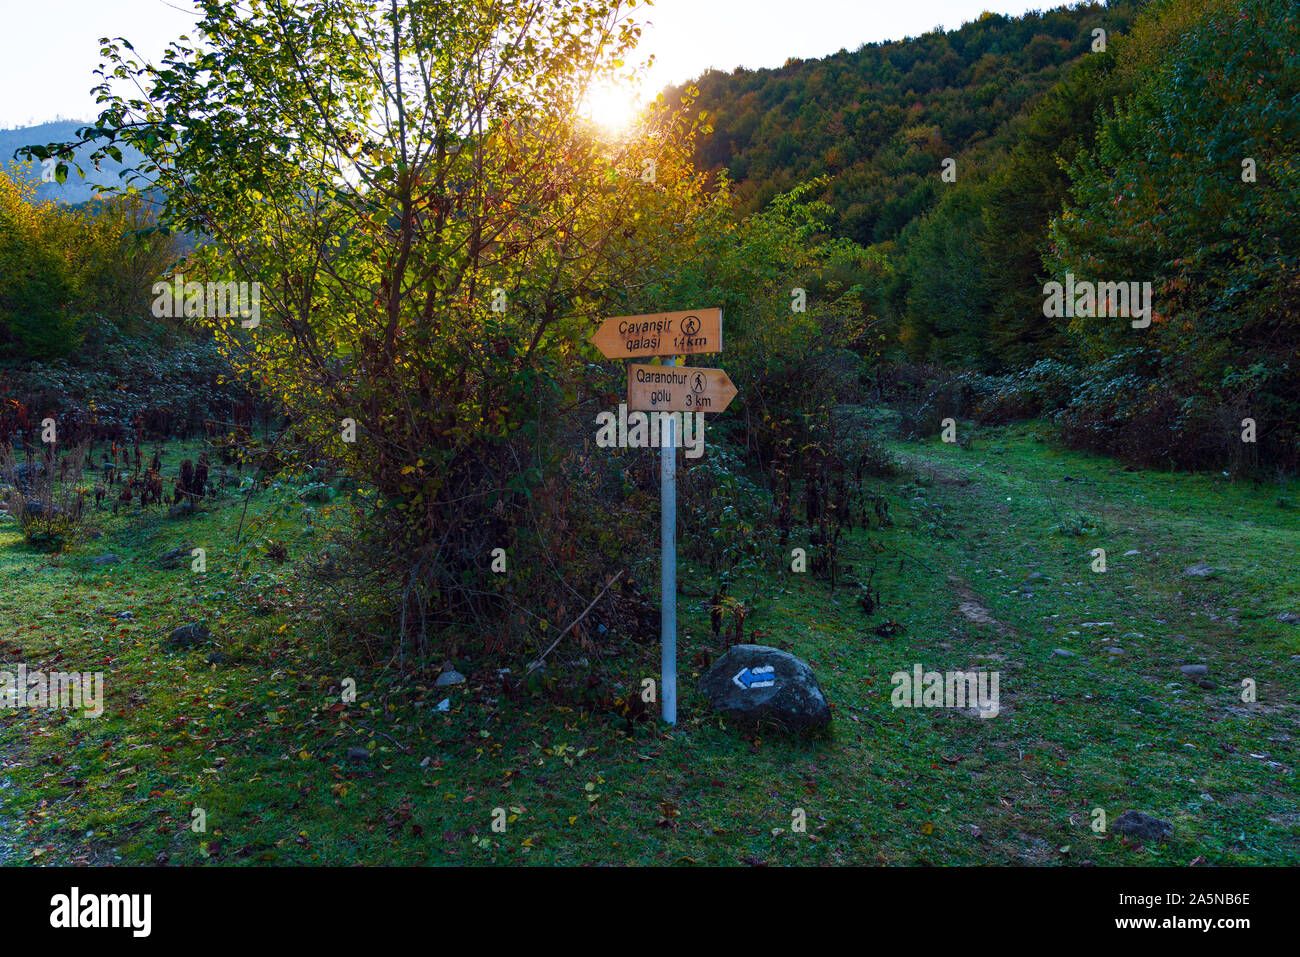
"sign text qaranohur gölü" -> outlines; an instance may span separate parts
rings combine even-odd
[[[678,366],[637,364],[628,365],[627,405],[630,410],[639,411],[696,412],[720,412],[726,409],[738,391],[723,369]]]
[[[722,351],[722,320],[720,307],[684,311],[607,318],[590,339],[607,359],[716,353]]]

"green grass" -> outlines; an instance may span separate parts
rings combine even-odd
[[[281,567],[255,555],[247,573],[226,547],[241,514],[235,502],[192,521],[121,517],[105,522],[105,538],[64,557],[28,553],[12,524],[0,524],[0,660],[107,673],[110,705],[99,720],[54,713],[6,712],[0,730],[10,859],[24,861],[388,864],[433,863],[926,863],[1271,864],[1300,862],[1295,776],[1300,629],[1274,620],[1279,611],[1300,610],[1300,514],[1277,506],[1277,491],[1219,477],[1125,471],[1108,460],[1055,450],[1032,425],[975,433],[969,450],[934,442],[895,444],[905,472],[873,483],[889,500],[892,525],[854,533],[846,555],[858,574],[874,562],[884,607],[867,618],[854,592],[788,572],[789,555],[772,553],[770,575],[731,591],[754,605],[746,634],[787,648],[812,664],[836,714],[830,734],[807,740],[737,727],[708,713],[694,681],[715,654],[691,568],[682,563],[680,724],[673,730],[564,705],[545,687],[512,700],[493,679],[494,662],[469,662],[470,684],[448,689],[359,664],[356,653],[323,647],[320,626],[298,596],[293,562],[314,547],[297,519],[283,531],[292,561]],[[1000,671],[1003,714],[985,721],[942,709],[893,709],[889,676],[916,663],[942,671],[980,665]],[[1141,847],[1090,830],[1092,810],[1144,809],[1176,824],[1172,842]],[[202,616],[233,661],[211,667],[202,652],[167,652],[159,645],[171,626]],[[615,671],[625,696],[658,673],[656,635],[643,635]],[[154,556],[187,540],[208,548],[208,575],[152,569]],[[587,672],[558,650],[548,674],[550,687],[578,686]],[[1206,662],[1218,687],[1205,691],[1178,673],[1183,662]],[[1201,561],[1221,570],[1213,579],[1182,578],[1182,569]],[[127,560],[106,569],[89,565],[89,556],[109,550]],[[338,686],[351,676],[359,700],[342,707]],[[976,602],[994,621],[975,623],[958,606]],[[906,630],[884,639],[871,629],[890,618]],[[206,811],[206,833],[190,830],[192,807]],[[791,833],[793,809],[807,812],[807,833]],[[1257,702],[1241,701],[1241,679],[1255,679]],[[1106,548],[1108,571],[1090,570],[1095,547]],[[504,835],[490,830],[494,808],[510,817]],[[353,745],[373,752],[363,765],[344,760]],[[254,518],[270,506],[268,494],[254,499]]]

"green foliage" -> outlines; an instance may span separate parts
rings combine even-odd
[[[71,214],[82,237],[80,252],[81,309],[86,313],[110,318],[119,328],[128,333],[166,332],[171,324],[154,317],[151,309],[153,284],[172,267],[181,251],[181,243],[175,235],[158,225],[156,201],[140,193],[130,192],[100,200]]]
[[[754,211],[797,184],[826,174],[821,197],[832,205],[831,230],[865,245],[895,239],[907,224],[931,209],[944,192],[937,173],[945,156],[957,159],[960,178],[1008,143],[1015,122],[1036,98],[1059,81],[1072,64],[1089,58],[1094,27],[1105,27],[1113,36],[1125,30],[1140,3],[1117,2],[1108,5],[1089,3],[1016,17],[985,16],[956,30],[863,47],[814,60],[792,62],[779,69],[711,71],[699,79],[700,105],[708,110],[715,133],[699,142],[696,162],[705,170],[726,170],[737,183],[743,211]]]
[[[1124,319],[1077,318],[1071,327],[1088,359],[1127,354],[1149,367],[1163,393],[1186,397],[1181,408],[1166,413],[1175,420],[1204,422],[1202,407],[1240,408],[1268,427],[1267,455],[1277,461],[1300,461],[1300,400],[1295,365],[1300,349],[1300,287],[1294,278],[1300,263],[1300,163],[1294,145],[1300,141],[1300,70],[1295,69],[1300,32],[1292,4],[1281,0],[1239,0],[1210,4],[1174,0],[1154,6],[1124,49],[1143,61],[1135,89],[1102,124],[1093,147],[1083,149],[1069,169],[1071,184],[1068,205],[1052,223],[1051,271],[1059,276],[1070,270],[1081,279],[1151,281],[1154,287],[1152,327],[1137,331]],[[1243,181],[1243,162],[1249,158],[1256,164],[1258,182]],[[1157,37],[1164,43],[1154,64],[1151,48]],[[1240,420],[1217,426],[1237,431]]]
[[[1300,394],[1295,373],[1300,337],[1296,321],[1300,170],[1294,144],[1300,140],[1300,73],[1295,68],[1298,28],[1289,5],[1269,0],[1168,0],[1148,6],[1128,35],[1110,37],[1107,51],[1084,56],[1019,125],[1009,155],[955,184],[932,211],[907,226],[888,255],[895,269],[884,288],[890,308],[902,317],[898,338],[904,356],[915,361],[1002,372],[996,376],[936,377],[920,394],[900,395],[905,427],[913,434],[927,434],[942,415],[972,414],[990,422],[1031,414],[1052,417],[1069,442],[1145,464],[1252,469],[1300,464]],[[1043,316],[1043,284],[1066,275],[1094,282],[1151,282],[1155,312],[1149,329],[1134,329],[1127,318],[1048,319]],[[1240,435],[1248,417],[1258,423],[1258,443],[1243,443]],[[1242,179],[1246,159],[1253,161],[1257,182]]]
[[[21,434],[33,441],[39,421],[49,415],[58,419],[60,435],[71,441],[83,438],[169,437],[202,433],[206,421],[228,422],[235,407],[255,405],[246,381],[233,374],[211,338],[195,338],[167,330],[155,330],[153,335],[127,335],[111,322],[98,318],[88,321],[86,342],[74,355],[47,362],[9,360],[0,364],[0,439]]]
[[[702,460],[688,465],[679,482],[682,506],[686,508],[692,533],[679,540],[684,556],[716,574],[718,584],[724,587],[769,565],[761,530],[771,524],[770,499],[759,484],[746,475],[745,463],[735,449],[726,444],[714,443]]]
[[[1115,99],[1121,86],[1113,74],[1117,48],[1126,41],[1116,36],[1105,51],[1084,56],[1059,83],[1040,100],[1017,135],[1016,145],[989,181],[981,240],[988,333],[985,358],[1002,367],[1025,366],[1041,358],[1066,358],[1073,352],[1065,326],[1043,320],[1041,287],[1046,279],[1042,259],[1048,248],[1048,223],[1061,208],[1069,182],[1063,163],[1092,141],[1096,129],[1095,116]]]
[[[1095,537],[1102,533],[1102,523],[1094,516],[1083,514],[1076,514],[1051,527],[1050,531],[1056,535],[1068,537]]]
[[[13,357],[45,361],[69,356],[80,347],[95,316],[108,316],[125,328],[139,328],[135,320],[147,314],[149,286],[175,257],[174,239],[156,228],[151,207],[137,193],[99,202],[77,209],[31,202],[32,185],[0,171],[0,358]]]
[[[953,364],[988,365],[992,360],[988,342],[988,295],[985,291],[986,263],[980,244],[986,234],[983,219],[987,191],[979,184],[969,185],[963,181],[952,186],[931,212],[908,226],[900,243],[904,250],[898,267],[908,280],[905,296],[905,310],[900,337],[902,345],[911,357]]]
[[[62,237],[58,213],[50,203],[34,207],[27,199],[23,186],[0,172],[0,355],[25,354],[38,358],[49,358],[69,353],[80,342],[80,317],[71,309],[77,292],[75,271],[57,240]]]

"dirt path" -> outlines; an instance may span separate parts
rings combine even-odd
[[[1300,836],[1290,815],[1300,759],[1300,627],[1278,620],[1285,612],[1300,612],[1300,512],[1281,504],[1280,492],[1218,474],[1195,475],[1129,471],[1112,460],[1071,453],[1037,441],[1029,427],[982,433],[967,450],[937,442],[896,443],[892,448],[911,478],[903,485],[908,507],[899,532],[901,546],[929,564],[930,591],[942,590],[928,609],[927,631],[947,630],[940,641],[913,627],[912,652],[926,663],[991,662],[1002,671],[1003,695],[1020,695],[1021,713],[989,723],[979,748],[1011,755],[1022,769],[1032,753],[1042,764],[1040,789],[1002,781],[1015,803],[1035,806],[1032,814],[1008,813],[1016,831],[999,850],[1030,863],[1062,859],[1050,845],[1080,847],[1079,827],[1044,828],[1054,812],[1082,822],[1097,807],[1113,816],[1125,808],[1145,809],[1175,824],[1189,859],[1201,854],[1222,864],[1300,859]],[[893,585],[914,621],[926,607],[924,588],[908,593],[902,580]]]

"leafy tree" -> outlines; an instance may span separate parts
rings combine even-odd
[[[32,188],[24,178],[13,179],[0,170],[0,349],[4,354],[51,358],[66,354],[76,347],[80,337],[80,320],[73,307],[77,292],[75,270],[66,247],[54,241],[62,231],[58,212],[53,203],[34,205],[31,201]]]
[[[550,492],[554,466],[566,450],[545,424],[582,396],[593,316],[637,306],[648,279],[675,265],[675,231],[700,204],[702,185],[687,163],[688,121],[665,106],[632,140],[608,146],[573,119],[590,83],[616,69],[640,32],[620,4],[589,0],[312,0],[258,0],[244,7],[207,0],[195,43],[174,42],[159,66],[137,65],[129,45],[109,43],[106,73],[133,76],[147,95],[128,99],[102,88],[108,108],[83,138],[130,143],[149,159],[140,172],[168,196],[165,223],[214,237],[192,264],[208,275],[261,283],[260,325],[253,329],[221,316],[208,319],[233,358],[281,400],[313,454],[343,464],[375,491],[366,525],[368,578],[401,595],[394,612],[402,633],[423,652],[433,631],[460,624],[481,635],[483,620],[519,606],[488,571],[490,549],[521,543],[515,562],[549,575],[553,542],[524,535],[539,527],[530,496]],[[344,418],[356,422],[357,442],[341,440]],[[556,499],[552,531],[568,520]],[[565,581],[552,584],[558,597],[575,590]],[[58,144],[45,155],[69,155]]]
[[[1065,209],[1052,221],[1050,266],[1054,274],[1103,281],[1150,281],[1155,289],[1150,329],[1133,329],[1125,318],[1077,318],[1072,325],[1087,359],[1128,355],[1127,369],[1153,372],[1161,382],[1153,394],[1181,402],[1179,432],[1192,433],[1218,407],[1226,413],[1214,428],[1236,440],[1242,413],[1258,419],[1274,454],[1295,461],[1300,409],[1295,363],[1300,360],[1300,288],[1295,279],[1300,257],[1300,159],[1300,72],[1295,69],[1300,27],[1287,0],[1225,0],[1213,3],[1170,0],[1153,6],[1124,47],[1117,70],[1134,78],[1135,88],[1103,122],[1094,142],[1069,166],[1070,190]]]
[[[128,193],[98,201],[76,215],[77,227],[82,235],[80,282],[82,290],[82,307],[85,311],[108,318],[125,330],[143,331],[159,323],[151,309],[153,284],[171,269],[181,253],[181,244],[176,235],[157,224],[157,199],[142,193]]]
[[[980,244],[983,234],[984,188],[963,183],[951,186],[934,211],[911,224],[899,244],[906,250],[899,266],[908,279],[902,335],[903,345],[912,357],[952,364],[986,365],[991,361],[987,340],[986,278]]]
[[[1042,259],[1047,250],[1049,220],[1060,211],[1069,183],[1064,164],[1093,140],[1098,112],[1110,106],[1120,89],[1114,73],[1116,43],[1105,51],[1086,55],[1056,87],[1040,100],[1019,133],[1013,149],[991,178],[981,246],[987,267],[989,350],[1001,366],[1022,367],[1042,357],[1063,358],[1071,354],[1071,343],[1065,324],[1045,320],[1042,314],[1042,287],[1046,279]]]
[[[68,356],[81,345],[87,324],[94,315],[109,318],[121,325],[147,314],[149,287],[176,256],[173,238],[157,229],[149,206],[140,195],[96,202],[81,208],[58,207],[54,202],[33,203],[34,188],[27,176],[13,179],[0,171],[0,355],[45,360]]]

